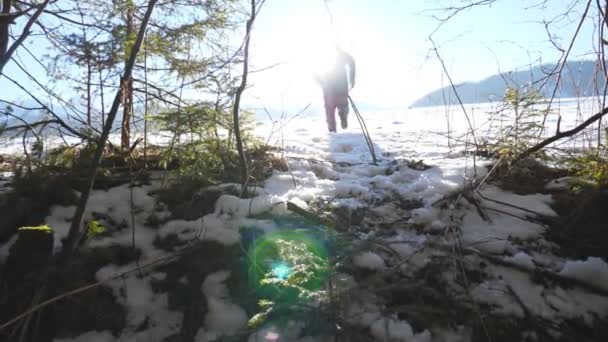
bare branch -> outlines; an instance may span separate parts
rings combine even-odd
[[[518,162],[534,153],[539,151],[545,147],[561,139],[572,136],[580,132],[587,127],[595,122],[599,120],[608,113],[608,106],[601,111],[592,116],[581,124],[573,129],[567,131],[561,132],[549,138],[544,140],[536,145],[528,149],[519,155],[514,161],[514,163]]]
[[[0,57],[0,76],[3,72],[3,69],[19,46],[24,42],[31,32],[31,28],[38,19],[48,4],[49,4],[50,0],[46,0],[38,6],[38,9],[32,16],[28,21],[19,37],[10,47],[6,52],[2,51],[3,53]]]
[[[6,75],[3,76],[10,81],[26,93],[35,101],[46,111],[55,118],[60,125],[68,131],[75,136],[80,138],[84,140],[88,140],[88,137],[87,137],[73,128],[69,125],[58,115],[34,95],[27,91],[27,89],[18,82],[12,78]]]

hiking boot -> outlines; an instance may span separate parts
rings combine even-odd
[[[348,125],[347,119],[349,110],[348,104],[344,106],[338,108],[338,113],[340,118],[341,124],[342,129],[347,129]]]
[[[346,116],[340,116],[341,125],[342,129],[346,129],[348,128],[348,124]]]
[[[330,133],[333,132],[334,134],[337,130],[336,128],[336,124],[335,119],[332,123],[332,121],[328,121],[328,129]]]

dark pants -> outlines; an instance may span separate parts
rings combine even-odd
[[[347,128],[347,118],[349,110],[348,98],[348,94],[333,94],[325,93],[324,96],[325,109],[326,113],[326,118],[328,126],[328,130],[331,132],[336,132],[336,123],[335,112],[337,107],[341,121],[341,125],[343,129]]]

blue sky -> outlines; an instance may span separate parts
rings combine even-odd
[[[334,19],[332,26],[323,0],[268,0],[256,24],[252,42],[252,70],[280,63],[279,67],[250,75],[252,86],[246,93],[245,104],[256,108],[265,107],[275,110],[285,109],[292,112],[310,103],[316,108],[320,108],[321,94],[312,76],[333,42],[350,52],[357,61],[357,83],[352,95],[358,103],[377,108],[404,109],[416,99],[433,90],[447,84],[440,65],[433,55],[429,56],[430,43],[427,36],[440,24],[434,17],[446,14],[435,10],[460,1],[453,0],[329,0],[329,7]],[[542,21],[551,19],[567,11],[572,1],[549,1],[547,7],[533,6],[543,0],[498,0],[491,6],[477,7],[460,13],[440,28],[434,36],[453,79],[458,82],[479,80],[497,72],[523,68],[530,63],[555,62],[560,54],[548,41]],[[577,5],[571,8],[568,16],[554,22],[551,27],[553,33],[562,38],[558,41],[566,47],[574,32],[586,1],[574,1]],[[595,37],[593,27],[597,14],[593,7],[587,22],[583,27],[569,59],[580,59],[591,51]],[[8,81],[0,79],[0,95],[26,100],[26,95],[14,89]],[[4,72],[28,84],[24,75],[13,65],[9,64]],[[44,44],[31,38],[25,45],[40,54],[44,53]],[[45,72],[33,63],[29,63],[34,74],[43,76]],[[235,32],[233,45],[238,46],[243,32]],[[70,96],[61,86],[55,85],[56,90]],[[27,59],[27,54],[21,50],[20,57]]]

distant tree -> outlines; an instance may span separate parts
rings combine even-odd
[[[94,92],[103,101],[104,87],[122,87],[121,149],[127,153],[131,148],[131,128],[135,123],[133,110],[137,105],[136,94],[146,92],[156,100],[167,105],[179,105],[180,96],[174,92],[184,84],[206,91],[205,79],[213,70],[224,63],[225,39],[224,30],[232,26],[231,18],[235,16],[238,0],[168,0],[158,4],[157,13],[151,20],[144,42],[148,64],[144,66],[144,55],[140,54],[136,62],[133,79],[116,82],[115,76],[122,68],[128,57],[135,39],[135,29],[146,8],[146,2],[131,0],[117,0],[109,2],[65,0],[62,7],[53,8],[54,13],[61,13],[41,24],[49,40],[56,49],[48,58],[55,65],[56,76],[67,83],[86,99],[86,124],[90,124],[95,108],[99,108],[103,119],[104,114],[103,103],[93,104]],[[93,81],[94,73],[98,74],[99,81]],[[104,83],[106,78],[112,79],[109,84]],[[141,77],[145,70],[146,77]]]

